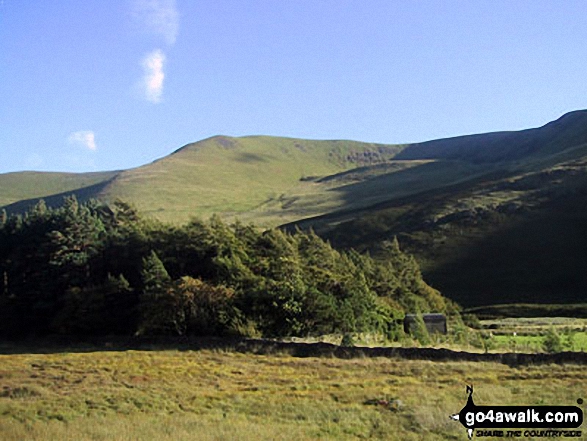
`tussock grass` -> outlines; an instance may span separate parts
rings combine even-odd
[[[0,355],[0,438],[4,440],[132,440],[136,439],[177,440],[306,440],[321,439],[344,440],[366,439],[407,440],[427,439],[436,440],[462,438],[463,427],[448,420],[448,415],[459,411],[466,402],[465,385],[473,383],[478,404],[575,404],[577,399],[586,395],[587,374],[581,366],[567,365],[533,366],[514,368],[492,363],[410,361],[379,358],[370,359],[296,358],[285,355],[263,356],[211,350],[115,351],[103,352],[26,354]],[[379,401],[402,403],[391,406],[367,404]]]

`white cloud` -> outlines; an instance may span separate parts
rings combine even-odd
[[[78,131],[70,134],[68,138],[69,143],[81,146],[92,151],[96,151],[97,149],[95,139],[95,135],[93,131]]]
[[[165,76],[163,69],[165,60],[165,54],[160,50],[158,49],[148,54],[143,60],[142,64],[144,71],[143,85],[145,97],[148,101],[155,103],[160,103],[163,90],[163,84]]]
[[[175,0],[132,0],[132,13],[135,23],[139,25],[142,30],[163,38],[170,45],[175,44],[179,29],[179,14],[177,9]],[[147,100],[153,103],[158,103],[161,101],[165,76],[164,70],[164,66],[166,59],[165,55],[161,49],[156,49],[145,56],[142,61],[142,66],[144,70],[144,75],[142,81],[137,85],[140,90],[140,94]]]
[[[136,21],[141,25],[145,27],[147,31],[163,37],[170,46],[175,43],[179,29],[179,15],[176,6],[175,0],[134,0],[133,5],[133,15]]]

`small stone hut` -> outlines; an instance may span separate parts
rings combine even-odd
[[[427,313],[421,315],[425,325],[428,333],[434,333],[447,334],[447,320],[445,315],[441,313]],[[417,321],[417,314],[406,314],[404,320],[404,333],[412,333]]]

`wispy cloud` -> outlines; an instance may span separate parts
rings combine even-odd
[[[150,102],[157,103],[161,101],[163,90],[163,84],[165,76],[163,69],[166,57],[160,49],[158,49],[148,54],[143,60],[142,64],[144,71],[144,76],[142,84],[145,98]]]
[[[68,143],[78,145],[92,151],[96,151],[97,148],[95,140],[95,135],[93,131],[78,131],[70,134],[68,138]]]
[[[164,39],[169,46],[175,44],[179,29],[179,14],[177,9],[175,0],[132,0],[132,14],[136,24],[140,26],[142,30],[155,35]],[[153,103],[157,103],[161,102],[165,77],[164,66],[166,59],[164,52],[160,49],[156,49],[146,55],[142,60],[142,65],[144,72],[143,78],[139,85],[141,95],[148,101]]]
[[[135,19],[140,25],[144,26],[147,31],[157,35],[162,36],[169,45],[174,44],[179,30],[179,15],[176,6],[175,0],[134,0],[133,5],[133,15]]]

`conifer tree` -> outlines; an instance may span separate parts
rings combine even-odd
[[[172,287],[172,281],[163,263],[159,258],[156,252],[152,251],[150,255],[143,259],[143,268],[142,272],[143,288],[139,301],[139,308],[140,320],[137,334],[183,334],[185,330],[185,318],[178,316],[178,314],[184,311],[180,311]]]
[[[381,262],[355,251],[338,251],[312,231],[289,233],[278,229],[264,231],[238,222],[230,227],[216,215],[209,221],[194,219],[184,226],[171,226],[143,218],[130,206],[119,201],[109,207],[94,200],[81,204],[71,196],[60,209],[50,209],[41,201],[24,216],[0,216],[0,333],[53,332],[82,333],[123,333],[156,334],[223,333],[230,329],[249,335],[281,336],[332,333],[379,332],[392,337],[397,333],[396,319],[405,312],[456,310],[454,306],[423,281],[417,262],[402,252],[395,238],[386,245]]]
[[[51,242],[54,250],[51,257],[51,263],[58,267],[65,267],[70,286],[81,286],[91,279],[91,259],[99,254],[103,248],[105,235],[105,228],[100,218],[93,214],[88,206],[79,204],[74,195],[66,199],[62,212],[62,225],[50,233]]]

